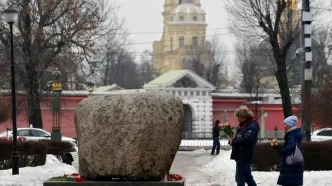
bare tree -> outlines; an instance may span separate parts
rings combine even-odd
[[[312,110],[313,120],[317,127],[326,128],[331,127],[332,125],[331,121],[327,118],[330,118],[332,114],[332,80],[331,82],[332,76],[332,66],[328,65],[329,66],[326,66],[328,72],[324,78],[323,77],[321,85],[319,89],[313,93],[313,97],[311,105],[312,105],[311,112]]]
[[[331,56],[331,51],[328,46],[329,45],[326,41],[329,36],[328,28],[324,25],[320,25],[313,28],[313,40],[312,45],[313,45],[312,49],[313,55],[313,64],[312,62],[313,68],[313,87],[317,89],[319,89],[323,86],[324,78],[329,75],[330,72],[331,74],[330,67],[328,64],[328,60]]]
[[[158,74],[153,67],[152,62],[152,56],[150,51],[146,50],[145,50],[140,57],[140,58],[138,62],[138,72],[141,86],[142,86],[146,83],[150,82],[152,80],[157,77]]]
[[[289,78],[287,75],[287,55],[292,45],[299,36],[300,26],[299,11],[294,7],[298,7],[296,1],[274,0],[276,1],[258,0],[246,0],[236,1],[228,0],[227,9],[231,16],[231,30],[239,37],[247,37],[254,41],[258,41],[260,39],[266,39],[271,46],[273,59],[276,69],[274,74],[278,82],[278,86],[281,94],[284,114],[285,117],[292,115],[292,102],[290,94]]]
[[[188,50],[188,55],[184,59],[184,67],[193,71],[210,82],[212,84],[218,87],[221,85],[222,72],[227,56],[226,50],[222,46],[218,37],[214,36],[211,41],[206,43],[202,45],[198,45],[197,43],[193,43]]]
[[[141,69],[138,63],[135,62],[135,57],[130,50],[128,42],[126,29],[121,26],[116,32],[105,35],[105,36],[101,39],[105,41],[98,44],[98,52],[93,56],[93,60],[97,61],[96,66],[96,75],[98,76],[98,80],[99,84],[106,86],[107,85],[116,84],[122,87],[127,88],[140,88],[143,84],[139,73]],[[148,54],[147,55],[144,57],[148,57]],[[118,32],[121,31],[121,34]],[[148,60],[148,58],[145,59]]]
[[[256,46],[251,44],[248,42],[242,42],[237,44],[237,60],[242,76],[242,80],[240,85],[243,92],[250,94],[250,98],[248,101],[251,106],[253,107],[250,109],[254,112],[255,118],[259,118],[261,116],[261,112],[262,94],[265,93],[267,88],[270,88],[271,84],[268,78],[264,74],[264,69],[262,69],[261,61],[259,61],[257,57],[257,53]]]
[[[50,1],[30,0],[9,0],[0,2],[1,12],[7,6],[12,5],[20,12],[15,34],[15,45],[17,68],[17,74],[22,85],[22,90],[27,92],[28,117],[31,124],[35,127],[42,128],[42,121],[40,103],[40,92],[42,85],[41,79],[43,79],[46,71],[50,68],[57,66],[64,53],[70,54],[70,56],[80,56],[81,61],[88,62],[89,56],[93,51],[93,47],[99,37],[115,27],[108,27],[112,17],[111,11],[115,8],[108,4],[103,0],[54,0]],[[8,35],[8,26],[4,23],[0,23],[0,39],[1,43],[5,48],[9,48]]]

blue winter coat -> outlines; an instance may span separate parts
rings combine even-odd
[[[241,127],[241,125],[245,125],[238,129],[236,134],[235,137],[230,144],[232,147],[231,159],[232,159],[238,162],[251,163],[253,162],[255,148],[257,141],[259,129],[259,125],[257,121],[253,120],[245,124],[240,124]]]
[[[278,179],[278,185],[303,185],[304,162],[288,165],[286,162],[286,157],[290,155],[295,152],[296,144],[297,144],[299,149],[302,151],[302,145],[301,143],[303,136],[301,129],[296,128],[296,129],[291,130],[286,133],[284,138],[285,140],[284,146],[279,150],[278,151],[281,157],[281,162],[280,175]]]

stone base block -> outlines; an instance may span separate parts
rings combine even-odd
[[[184,180],[182,181],[171,181],[165,182],[161,181],[157,182],[89,182],[91,181],[85,182],[67,182],[53,181],[49,181],[44,183],[43,186],[185,186],[185,182]]]

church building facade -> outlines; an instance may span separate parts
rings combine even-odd
[[[205,13],[201,7],[200,0],[165,0],[164,10],[162,14],[164,18],[163,34],[161,40],[153,43],[153,67],[161,74],[173,70],[191,69],[191,61],[195,58],[200,61],[209,61],[211,44],[205,40],[206,34],[206,26],[207,28]],[[204,64],[208,66],[208,63]]]

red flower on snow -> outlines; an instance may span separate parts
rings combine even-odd
[[[178,181],[183,179],[184,178],[180,175],[176,174],[170,174],[167,176],[167,180],[170,181]]]
[[[74,173],[70,174],[64,174],[64,177],[71,178],[76,182],[83,182],[88,181],[86,179],[82,177],[77,173]]]

